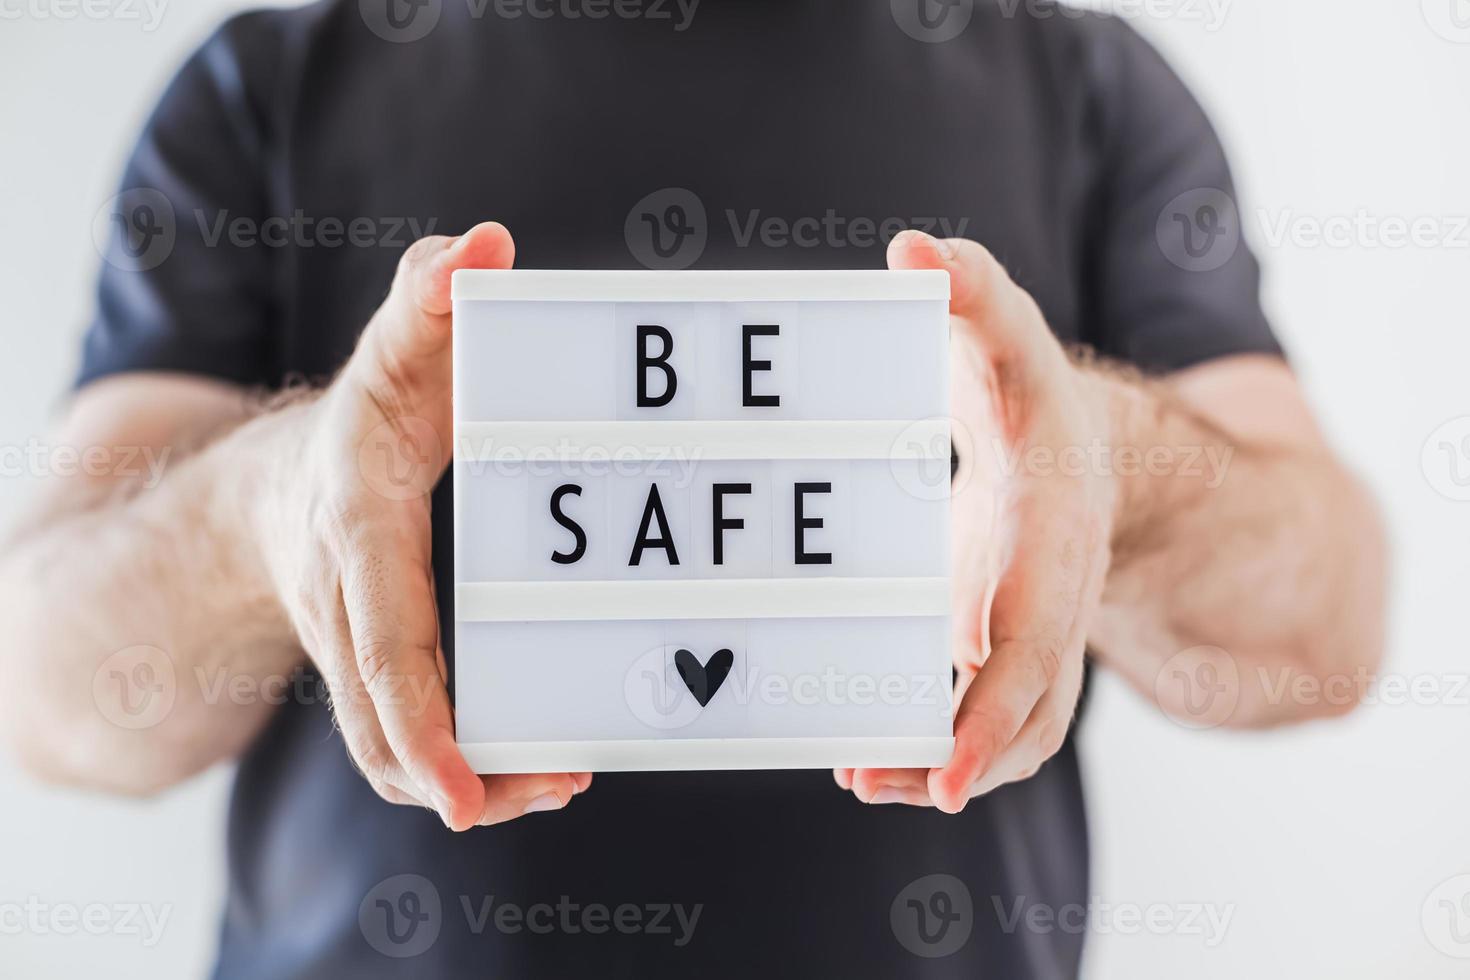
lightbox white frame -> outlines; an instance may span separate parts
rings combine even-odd
[[[658,618],[668,619],[733,618],[763,619],[806,616],[947,615],[950,609],[948,578],[856,578],[645,580],[541,582],[461,582],[456,534],[455,623],[494,620]],[[451,278],[455,316],[462,301],[669,303],[949,301],[949,274],[938,270],[749,271],[457,270]],[[473,770],[484,773],[785,769],[847,767],[924,768],[944,765],[953,753],[953,735],[929,737],[669,738],[457,743]],[[546,422],[462,420],[454,412],[455,463],[475,458],[461,453],[466,444],[539,445],[552,433],[572,446],[565,459],[612,442],[657,447],[699,445],[709,459],[891,459],[897,434],[915,427],[948,443],[949,420],[599,420]],[[628,610],[652,611],[664,603],[679,604],[679,616],[630,615]],[[455,520],[459,527],[462,470],[456,467]],[[453,374],[460,377],[459,345],[453,345]],[[571,616],[563,612],[569,600],[582,605]]]

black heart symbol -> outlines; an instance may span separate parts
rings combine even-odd
[[[724,682],[733,664],[733,652],[728,649],[720,649],[713,654],[705,665],[701,665],[689,650],[681,649],[675,653],[675,665],[685,685],[701,707],[706,706]]]

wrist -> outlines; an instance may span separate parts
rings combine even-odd
[[[1111,544],[1115,555],[1127,554],[1128,546],[1149,524],[1157,494],[1151,473],[1151,447],[1159,443],[1160,406],[1155,396],[1144,386],[1131,379],[1105,369],[1083,369],[1094,388],[1106,430],[1105,440],[1110,454],[1110,474],[1114,484]]]
[[[282,586],[289,580],[287,554],[291,540],[305,540],[303,522],[310,511],[313,462],[322,456],[311,449],[322,405],[319,391],[309,391],[291,395],[288,401],[278,402],[235,432],[237,443],[229,448],[230,464],[237,468],[235,512],[243,516],[242,524],[247,541],[240,543],[257,573],[262,577],[277,605],[284,611]]]

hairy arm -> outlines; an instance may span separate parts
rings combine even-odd
[[[138,446],[169,452],[169,465],[159,481],[118,476],[55,478],[0,559],[0,594],[15,632],[4,649],[0,717],[28,767],[44,778],[117,791],[152,792],[237,753],[259,732],[295,668],[307,658],[325,683],[347,752],[378,794],[389,802],[432,807],[456,831],[562,806],[589,784],[589,774],[476,775],[456,746],[432,577],[430,493],[446,469],[451,436],[450,279],[456,268],[509,268],[515,247],[504,227],[487,222],[456,238],[423,238],[405,254],[388,297],[365,329],[357,349],[331,386],[272,405],[251,407],[238,389],[198,379],[142,374],[94,384],[78,396],[60,438],[70,444],[111,448]]]
[[[5,651],[4,717],[9,734],[31,769],[52,779],[138,793],[156,790],[237,752],[259,731],[269,708],[261,699],[206,703],[205,678],[222,673],[262,684],[272,673],[288,673],[302,658],[301,649],[276,598],[261,556],[256,510],[289,427],[282,418],[258,417],[243,389],[184,376],[139,374],[106,379],[80,391],[55,437],[55,445],[103,448],[108,466],[64,476],[51,474],[6,544],[0,562],[0,591],[13,632]]]
[[[1123,475],[1108,578],[1088,639],[1094,653],[1184,723],[1257,726],[1340,712],[1357,703],[1362,681],[1378,662],[1383,641],[1386,543],[1373,503],[1358,483],[1338,464],[1324,444],[1288,368],[1276,359],[1251,355],[1209,363],[1152,383],[1128,379],[1102,368],[1085,368],[1113,406],[1115,463],[1126,446],[1141,460],[1153,451],[1157,465]]]
[[[835,779],[866,802],[932,805],[957,813],[969,799],[1031,775],[1061,748],[1076,712],[1088,648],[1181,722],[1196,725],[1262,725],[1332,713],[1355,703],[1361,691],[1339,681],[1376,665],[1382,640],[1384,543],[1378,519],[1366,495],[1326,451],[1288,369],[1267,357],[1229,357],[1152,382],[1066,355],[1035,304],[978,243],[906,233],[889,246],[892,267],[945,269],[951,276],[951,398],[957,433],[968,434],[952,504],[956,751],[947,765],[929,770],[837,770]],[[1302,678],[1333,698],[1295,695]]]

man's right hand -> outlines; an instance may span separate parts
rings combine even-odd
[[[504,226],[487,222],[456,238],[438,236],[419,240],[404,254],[388,297],[367,326],[349,363],[322,396],[298,412],[284,412],[279,421],[296,429],[292,452],[281,456],[260,502],[256,539],[268,543],[264,559],[283,605],[306,651],[326,682],[350,756],[379,795],[393,803],[431,805],[452,830],[496,823],[530,812],[560,808],[590,784],[590,773],[476,776],[456,745],[438,622],[431,557],[430,492],[446,470],[452,444],[450,276],[458,268],[511,268],[515,245]]]

